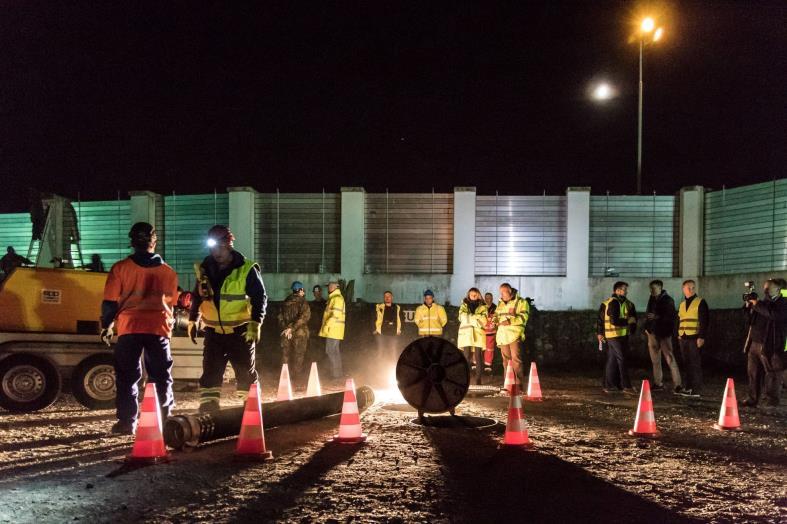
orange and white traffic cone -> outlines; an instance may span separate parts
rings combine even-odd
[[[235,453],[236,457],[245,459],[247,458],[268,461],[273,459],[272,453],[266,449],[263,420],[260,400],[259,383],[251,384],[245,407]]]
[[[544,400],[543,399],[536,365],[535,361],[531,363],[527,392],[526,400],[539,402]]]
[[[139,419],[135,435],[135,439],[131,454],[126,457],[125,463],[150,464],[169,461],[169,456],[162,435],[162,424],[155,384],[148,381],[145,390]]]
[[[311,365],[310,374],[308,379],[308,383],[307,388],[306,397],[321,396],[321,388],[319,379],[317,363],[313,362]]]
[[[631,436],[650,438],[656,438],[661,435],[657,428],[655,418],[649,382],[646,378],[642,383],[636,418],[633,429],[628,432]]]
[[[740,430],[740,423],[736,396],[734,382],[732,378],[728,378],[725,388],[723,401],[720,410],[718,422],[713,427],[719,430],[730,430],[735,431]]]
[[[367,435],[363,434],[360,422],[360,418],[355,390],[354,380],[351,378],[347,378],[342,411],[338,435],[333,438],[333,442],[344,443],[360,443],[366,441]]]
[[[510,395],[512,394],[512,390],[514,386],[519,386],[518,378],[514,372],[510,360],[507,366],[503,389]]]
[[[293,400],[293,395],[288,368],[288,366],[285,362],[282,367],[278,389],[277,397],[277,401],[286,401]]]
[[[516,384],[514,384],[512,390],[509,402],[508,418],[503,443],[506,446],[514,446],[528,448],[533,447],[533,443],[529,439],[528,431],[524,417],[521,395]]]

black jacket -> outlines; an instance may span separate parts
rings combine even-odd
[[[785,330],[787,326],[787,299],[780,297],[773,299],[766,298],[759,300],[752,310],[751,315],[750,342],[763,344],[763,351],[766,356],[771,356],[775,353],[783,354],[785,346]]]
[[[660,338],[672,336],[674,332],[676,313],[674,301],[666,291],[662,291],[658,297],[650,296],[647,307],[646,313],[652,313],[656,315],[656,319],[646,321],[644,329],[650,333]]]

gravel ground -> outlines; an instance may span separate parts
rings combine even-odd
[[[508,519],[561,522],[590,521],[617,522],[749,521],[787,522],[787,410],[740,409],[744,432],[720,432],[713,429],[723,390],[723,377],[709,378],[704,399],[690,400],[659,392],[654,395],[656,418],[664,437],[652,442],[626,436],[634,420],[636,399],[602,394],[595,376],[541,373],[545,402],[524,404],[534,451],[498,448],[505,427],[500,424],[481,429],[421,427],[410,423],[416,414],[391,391],[378,391],[378,402],[361,416],[369,441],[363,445],[337,445],[325,443],[337,429],[338,417],[266,430],[266,441],[276,460],[267,464],[233,462],[234,438],[212,443],[189,453],[175,452],[171,463],[128,470],[119,462],[130,449],[132,438],[108,436],[112,411],[87,411],[66,395],[46,411],[24,415],[0,414],[0,522],[216,522],[241,521],[330,522],[504,522]],[[460,415],[505,420],[508,400],[499,396],[467,398],[457,409]],[[196,409],[196,393],[176,393],[179,413]],[[264,376],[266,400],[272,399],[277,378]],[[739,384],[738,399],[746,396]]]

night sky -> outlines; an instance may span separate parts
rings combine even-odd
[[[686,185],[733,186],[787,176],[787,2],[701,1],[650,4],[617,1],[513,2],[494,8],[491,3],[377,2],[280,2],[242,7],[240,2],[136,4],[132,12],[123,1],[87,3],[17,0],[0,3],[0,141],[1,211],[25,211],[26,187],[86,199],[113,198],[118,190],[149,189],[164,193],[199,193],[248,184],[262,191],[336,191],[340,186],[361,185],[372,191],[450,191],[453,186],[475,185],[480,193],[561,194],[568,185],[590,185],[595,193],[633,193],[635,176],[637,45],[628,40],[642,14],[652,13],[665,28],[665,38],[645,53],[644,191],[670,193]],[[602,105],[588,99],[587,88],[601,78],[619,88],[621,96]]]

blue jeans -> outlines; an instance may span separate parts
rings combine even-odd
[[[162,418],[168,415],[174,404],[174,397],[172,387],[173,381],[171,371],[173,363],[171,355],[169,338],[151,334],[130,334],[120,336],[114,350],[116,383],[116,407],[118,420],[124,422],[135,422],[138,416],[138,383],[142,376],[140,359],[144,354],[145,369],[151,382],[155,383],[158,398],[158,402],[162,409]]]
[[[343,378],[342,361],[340,350],[340,340],[328,338],[326,338],[326,353],[329,360],[331,371],[331,377],[334,379],[339,379]]]
[[[626,358],[629,350],[629,342],[628,337],[607,338],[607,357],[604,381],[604,387],[608,389],[623,389],[632,387],[628,373]]]

